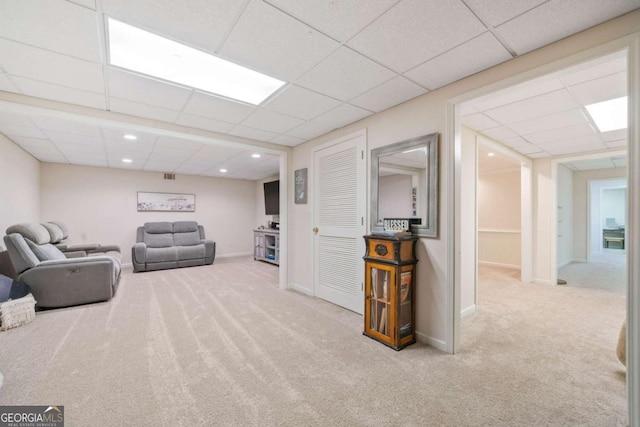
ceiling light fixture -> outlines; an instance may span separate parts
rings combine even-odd
[[[125,134],[123,137],[124,139],[134,141],[132,140],[137,140],[137,136],[136,136],[132,134]]]
[[[490,157],[496,156],[495,155],[495,153],[491,152],[490,151],[487,155]]]
[[[592,104],[585,106],[600,132],[605,132],[627,128],[627,96]]]
[[[252,154],[252,157],[255,158],[260,158],[261,156],[260,154],[256,153]]]
[[[233,63],[204,52],[115,20],[108,17],[109,43],[109,61],[112,65],[184,85],[252,104],[258,105],[286,83],[285,82]]]
[[[222,173],[227,173],[227,169],[221,168],[219,171]]]
[[[132,163],[132,159],[127,158],[123,158],[122,161],[122,162],[127,163]]]

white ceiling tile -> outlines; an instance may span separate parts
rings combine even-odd
[[[581,153],[601,151],[605,149],[604,144],[591,144],[587,145],[572,146],[564,147],[559,147],[554,149],[544,150],[553,156],[562,155],[568,155]]]
[[[55,146],[47,139],[34,138],[26,137],[15,136],[10,138],[11,140],[22,147],[26,149],[41,149],[39,148],[55,149]]]
[[[108,72],[109,92],[110,96],[177,111],[181,111],[187,102],[193,91],[184,87],[173,84],[134,74],[109,67]]]
[[[303,21],[333,38],[341,42],[345,41],[395,4],[399,0],[340,0],[336,1],[318,0],[306,0],[302,2],[298,0],[265,0],[268,2]]]
[[[572,93],[578,101],[585,105],[622,97],[627,95],[627,74],[626,71],[578,84],[570,88]]]
[[[568,126],[571,126],[588,122],[581,109],[578,108],[569,110],[537,117],[519,122],[509,124],[509,128],[522,135],[527,135],[533,133],[556,129]]]
[[[144,160],[148,159],[152,149],[146,149],[143,147],[112,146],[108,145],[106,147],[106,153],[109,157],[126,158],[130,158],[140,160]]]
[[[78,59],[29,46],[4,39],[0,39],[0,56],[2,65],[6,72],[12,76],[16,76],[96,93],[104,93],[104,86],[102,68],[100,64]]]
[[[221,55],[282,80],[291,82],[310,69],[340,45],[337,42],[322,34],[270,5],[261,1],[251,1],[229,35],[220,51]]]
[[[168,173],[173,173],[181,164],[174,162],[147,162],[143,165],[140,165],[140,168],[145,171],[157,172]]]
[[[175,170],[176,173],[185,174],[199,175],[203,173],[209,169],[211,167],[207,166],[188,166],[182,165]]]
[[[103,141],[101,137],[95,137],[68,133],[46,130],[43,131],[51,141],[56,142],[66,143],[87,145],[102,146],[104,145]]]
[[[562,71],[562,79],[566,84],[571,86],[588,81],[625,71],[627,70],[627,56],[626,51],[622,50],[614,53],[590,60]]]
[[[105,157],[106,153],[105,149],[103,145],[98,145],[78,144],[59,142],[55,142],[55,146],[65,155],[69,154],[82,155],[95,155],[97,154],[101,157]]]
[[[475,107],[480,111],[484,111],[538,96],[544,94],[556,91],[565,87],[560,79],[546,77],[537,79],[503,90],[479,98],[470,102]]]
[[[85,7],[90,8],[95,10],[96,9],[95,0],[67,0],[72,2]]]
[[[196,91],[182,112],[186,113],[230,123],[239,123],[245,119],[256,110],[256,107],[241,103],[223,99],[215,96]]]
[[[101,133],[99,127],[75,121],[60,119],[61,118],[42,116],[32,116],[31,119],[37,127],[43,130],[50,130],[60,132],[93,137],[100,137]]]
[[[628,129],[620,129],[618,130],[601,133],[602,138],[606,141],[609,142],[624,139],[626,139],[628,135]]]
[[[334,129],[341,127],[359,120],[372,114],[371,112],[348,104],[342,104],[336,108],[325,113],[311,121],[321,126],[326,126],[327,128]]]
[[[305,141],[304,139],[291,136],[287,135],[280,135],[269,141],[276,144],[277,144],[289,146],[293,147],[298,145]]]
[[[246,2],[235,0],[189,0],[188,4],[178,4],[172,0],[137,0],[133,3],[129,0],[102,0],[101,4],[104,13],[108,15],[131,25],[135,25],[180,42],[214,52],[226,35]]]
[[[105,157],[105,159],[96,159],[81,157],[73,157],[67,156],[67,158],[71,164],[84,166],[99,167],[108,167],[108,162]]]
[[[132,160],[132,163],[136,165],[136,167],[142,168],[149,158],[149,155],[138,152],[124,151],[122,152],[107,152],[107,160],[110,165],[116,165],[120,163],[124,163],[121,161],[126,158]]]
[[[499,25],[543,3],[548,0],[500,0],[496,1],[476,0],[466,0],[465,3],[485,22],[494,27]]]
[[[542,151],[540,148],[532,144],[526,144],[520,145],[516,145],[510,148],[522,154],[528,155],[529,154],[538,153]]]
[[[130,101],[113,97],[110,97],[110,103],[111,111],[157,120],[173,123],[179,117],[180,113],[172,110],[151,106]]]
[[[607,142],[604,144],[608,147],[606,148],[613,148],[626,147],[627,145],[627,140],[625,139],[621,140],[619,140],[615,141]]]
[[[81,90],[44,82],[13,76],[13,81],[21,90],[21,92],[27,95],[39,98],[47,99],[104,110],[106,107],[105,95],[98,93]]]
[[[536,144],[544,150],[551,153],[552,150],[558,149],[564,147],[595,145],[599,144],[602,148],[604,145],[600,139],[596,134],[591,136],[586,136],[573,138],[569,138],[561,140],[550,142]]]
[[[47,136],[39,130],[33,127],[25,127],[9,125],[9,124],[0,123],[0,132],[11,138],[12,137],[27,137],[34,138],[47,139]]]
[[[160,136],[157,141],[155,145],[156,148],[161,149],[167,148],[174,149],[187,150],[194,154],[198,150],[204,147],[204,143],[182,139],[164,136]]]
[[[501,142],[509,147],[522,146],[528,144],[528,141],[521,137],[521,136],[518,136],[514,137],[504,138],[499,142]]]
[[[422,85],[432,90],[443,86],[493,66],[511,59],[511,55],[489,31],[458,46],[408,71],[404,75],[418,82]]]
[[[516,137],[518,135],[514,131],[504,126],[499,126],[501,127],[497,127],[483,130],[482,134],[486,136],[494,139],[498,141],[501,141],[505,139]]]
[[[374,112],[379,112],[391,107],[419,96],[427,92],[427,90],[401,76],[395,78],[376,87],[353,99],[349,103]]]
[[[256,140],[261,141],[268,141],[274,138],[277,134],[277,133],[256,129],[240,125],[238,125],[232,129],[229,133],[230,134],[242,137]]]
[[[53,148],[49,148],[29,149],[28,152],[33,156],[39,160],[45,162],[68,163],[67,159],[54,147]]]
[[[536,153],[528,154],[527,156],[531,158],[539,158],[550,157],[550,154],[549,154],[545,152],[539,152],[541,153]]]
[[[34,127],[34,122],[26,115],[0,112],[0,125],[6,125],[22,127]]]
[[[189,114],[182,113],[176,123],[182,125],[210,131],[215,132],[225,133],[231,130],[234,126],[233,124],[217,120]]]
[[[343,101],[353,98],[378,85],[394,77],[396,74],[348,48],[343,46],[332,54],[296,82],[300,85]]]
[[[0,71],[0,90],[3,91],[18,93],[22,93],[21,92],[11,81],[7,75],[8,74],[2,73]]]
[[[0,37],[15,40],[30,45],[99,63],[101,62],[98,31],[95,12],[63,0],[14,0],[12,1],[3,1],[0,11]]]
[[[208,161],[215,159],[224,159],[232,157],[237,155],[242,152],[242,150],[231,146],[207,145],[199,151],[197,156],[191,159],[190,158],[190,162],[198,161],[200,159],[204,159]]]
[[[477,113],[481,111],[469,103],[466,103],[461,105],[460,104],[459,111],[460,116],[464,116]]]
[[[578,106],[566,90],[563,89],[519,101],[499,107],[484,111],[484,113],[493,119],[503,124],[508,124],[525,120],[553,113],[567,110],[577,108]]]
[[[118,142],[123,142],[127,144],[139,146],[142,145],[148,145],[153,146],[158,136],[152,133],[139,131],[137,130],[133,131],[129,129],[117,127],[101,127],[101,133],[106,140],[110,140]],[[134,135],[138,139],[131,141],[123,137],[128,134]]]
[[[462,124],[471,128],[475,130],[481,131],[485,129],[494,128],[499,126],[501,124],[481,113],[476,113],[478,114],[474,114],[462,117]]]
[[[328,126],[319,124],[312,122],[306,122],[300,126],[291,130],[287,132],[287,135],[291,136],[305,140],[308,140],[324,134],[329,132],[332,128]]]
[[[553,0],[544,3],[536,8],[515,18],[496,28],[497,33],[520,55],[550,43],[586,29],[635,9],[639,6],[637,0],[618,0],[614,2],[605,2],[601,0]]]
[[[189,150],[184,150],[176,148],[172,148],[160,147],[162,148],[155,147],[151,153],[149,157],[149,161],[154,162],[179,162],[181,163],[193,156],[194,152]]]
[[[264,130],[276,133],[283,133],[305,122],[304,120],[278,113],[262,109],[260,109],[243,121],[241,125],[257,129]]]
[[[537,133],[529,134],[525,137],[528,141],[535,144],[552,142],[566,139],[597,135],[596,131],[591,126],[589,123],[583,123],[577,125],[565,127]]]
[[[405,0],[400,2],[353,38],[347,44],[367,56],[390,68],[402,73],[475,37],[484,32],[486,28],[460,0],[449,0],[445,2],[438,0]]]
[[[281,113],[306,120],[309,120],[339,105],[340,101],[295,85],[290,85],[274,98],[264,105],[265,109]]]

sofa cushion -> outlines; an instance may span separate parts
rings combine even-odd
[[[7,235],[15,233],[21,234],[24,238],[29,240],[36,244],[44,244],[50,242],[51,237],[48,231],[41,224],[33,223],[23,223],[10,226],[6,231]]]
[[[197,245],[185,246],[177,246],[178,260],[193,259],[205,259],[205,245],[201,243]]]
[[[63,222],[59,221],[49,221],[49,223],[57,225],[60,229],[62,233],[62,239],[67,239],[69,236],[69,232],[67,227]]]
[[[156,248],[148,247],[146,254],[146,262],[149,263],[168,262],[173,261],[177,261],[178,257],[178,253],[177,248],[172,246],[173,247]]]
[[[173,233],[173,226],[171,222],[148,222],[144,224],[145,232],[151,234],[160,234]]]
[[[49,243],[38,245],[35,244],[28,239],[25,239],[29,247],[36,256],[40,261],[55,260],[61,260],[67,258],[60,250],[53,245]]]
[[[200,234],[198,230],[190,232],[178,232],[174,233],[174,245],[179,246],[186,246],[197,245],[201,243]]]
[[[145,231],[144,236],[144,243],[146,243],[148,247],[153,248],[165,248],[170,247],[174,245],[173,233],[155,234],[150,234]]]
[[[41,225],[49,232],[50,238],[50,242],[54,244],[58,243],[64,239],[63,231],[62,230],[57,224],[49,222],[50,223],[42,223]]]
[[[173,232],[176,233],[181,233],[198,231],[198,225],[196,221],[177,221],[173,223]]]

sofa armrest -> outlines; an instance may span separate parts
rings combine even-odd
[[[79,251],[72,251],[66,252],[68,251],[63,251],[63,253],[67,259],[71,259],[82,258],[87,256],[87,252],[78,250]]]
[[[65,252],[72,251],[87,251],[94,250],[100,247],[100,245],[98,244],[68,244],[70,245],[66,245],[62,247],[64,248],[58,247],[61,251]]]
[[[142,242],[139,242],[134,244],[132,251],[133,262],[140,264],[145,264],[146,262],[146,251],[147,247],[146,243]]]
[[[104,252],[116,252],[120,253],[122,251],[121,250],[120,246],[116,245],[101,245],[96,248],[87,250],[87,253]]]
[[[19,280],[28,283],[37,302],[39,307],[61,307],[108,300],[113,297],[119,278],[118,269],[113,260],[108,257],[85,258],[45,261],[35,267],[27,270],[19,276]]]
[[[215,258],[215,244],[216,243],[211,240],[202,239],[201,242],[205,247],[205,263],[208,264],[212,264]]]

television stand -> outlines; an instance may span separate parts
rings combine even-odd
[[[259,229],[254,231],[254,260],[262,261],[277,265],[279,266],[279,230],[275,229]]]

